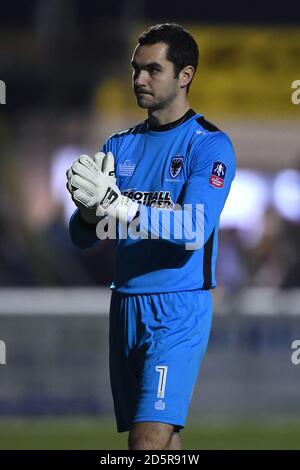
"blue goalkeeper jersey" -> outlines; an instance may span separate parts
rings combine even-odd
[[[219,220],[235,174],[235,154],[229,137],[199,114],[190,109],[180,120],[157,128],[150,127],[147,120],[129,129],[117,133],[108,138],[102,149],[106,154],[110,150],[115,158],[117,185],[123,194],[140,203],[138,218],[140,231],[149,233],[149,238],[117,238],[112,289],[126,293],[151,293],[170,292],[197,289],[207,290],[216,287],[215,270],[217,251]],[[170,237],[166,238],[163,233],[163,224],[158,215],[167,210],[171,217],[176,218],[180,212],[174,208],[176,204],[183,208],[186,204],[194,209],[196,204],[203,204],[203,244],[197,249],[186,249],[187,240],[184,235],[180,238],[173,236],[172,227],[175,231],[174,219],[170,226]],[[84,223],[77,209],[70,220],[70,232],[73,242],[81,248],[89,247],[98,241],[95,226]],[[158,216],[157,230],[152,227],[153,214]]]

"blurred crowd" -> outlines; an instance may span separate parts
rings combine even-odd
[[[253,246],[249,246],[243,242],[243,234],[237,229],[228,229],[220,231],[219,242],[219,252],[217,264],[217,276],[218,284],[229,289],[236,289],[255,286],[260,287],[274,287],[286,289],[291,288],[300,287],[300,255],[299,251],[300,229],[300,225],[294,222],[288,221],[280,216],[273,208],[269,208],[266,212],[264,217],[262,234],[257,243]]]
[[[0,286],[60,286],[109,285],[113,277],[114,242],[110,240],[100,241],[93,247],[86,250],[81,250],[72,245],[62,206],[58,206],[46,223],[29,228],[22,217],[18,218],[7,196],[2,195],[0,218]],[[249,247],[239,229],[220,229],[219,240],[219,252],[217,264],[217,278],[219,286],[232,290],[253,286],[263,286],[285,288],[300,287],[300,254],[298,246],[300,235],[300,225],[283,219],[271,208],[265,214],[262,236],[256,245]]]

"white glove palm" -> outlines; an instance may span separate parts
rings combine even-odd
[[[81,155],[73,164],[67,173],[68,183],[68,188],[75,203],[81,205],[94,212],[95,215],[99,217],[108,215],[118,219],[122,223],[126,223],[133,217],[137,210],[138,204],[126,197],[121,195],[119,188],[117,187],[114,169],[114,157],[110,151],[107,155],[102,152],[98,152],[95,156],[93,161],[88,155]]]

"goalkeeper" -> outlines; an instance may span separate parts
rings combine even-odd
[[[233,147],[228,136],[191,108],[188,101],[188,92],[198,65],[198,47],[191,34],[176,24],[162,24],[151,27],[140,36],[132,57],[133,87],[138,105],[147,110],[148,118],[134,127],[112,135],[93,158],[82,154],[67,172],[67,186],[77,207],[70,221],[70,234],[74,243],[82,249],[99,242],[95,227],[115,222],[124,228],[136,224],[143,237],[117,237],[114,273],[110,311],[110,377],[118,432],[129,431],[129,449],[181,449],[179,432],[185,425],[193,389],[209,338],[212,314],[211,290],[216,286],[215,271],[219,219],[235,174],[235,159]],[[175,236],[179,226],[183,229],[186,218],[184,208],[187,204],[193,209],[188,212],[193,229],[201,233],[203,242],[188,250],[189,233],[182,229],[182,237]],[[168,231],[162,217],[168,213],[170,224]],[[202,219],[198,217],[197,206],[203,207]]]

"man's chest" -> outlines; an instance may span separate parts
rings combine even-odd
[[[174,139],[165,142],[158,139],[140,140],[140,142],[134,142],[125,149],[118,151],[116,170],[117,182],[120,189],[123,194],[147,205],[156,205],[160,207],[166,207],[170,206],[177,201],[189,174],[189,146],[186,139]]]

